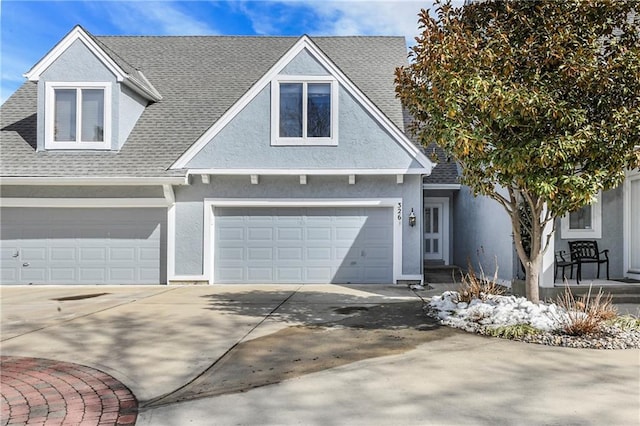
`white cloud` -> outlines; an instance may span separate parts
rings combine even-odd
[[[122,2],[97,2],[96,6],[103,8],[109,16],[109,20],[126,34],[167,35],[202,35],[217,34],[218,32],[205,21],[190,15],[180,7],[186,2],[152,1],[124,1]]]
[[[303,8],[310,10],[315,16],[315,21],[308,19],[305,23],[313,30],[312,34],[321,35],[403,35],[411,45],[418,34],[418,13],[423,8],[435,9],[429,1],[401,0],[347,0],[335,1],[304,0],[298,1],[283,0],[271,2],[259,2],[243,3],[243,12],[250,18],[255,31],[262,34],[278,34],[279,29],[287,23],[291,23],[288,18],[300,16],[293,11]],[[452,4],[456,7],[462,6],[464,0],[453,0]],[[278,13],[273,13],[273,8],[277,8]]]

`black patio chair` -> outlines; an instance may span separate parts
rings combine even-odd
[[[577,264],[577,262],[570,259],[568,260],[565,258],[566,252],[564,250],[555,252],[555,261],[554,278],[554,282],[557,278],[558,269],[562,268],[562,280],[566,279],[565,268],[570,266],[570,279],[574,278],[573,277],[573,266]]]
[[[578,241],[569,241],[568,243],[570,248],[571,260],[577,262],[577,285],[582,278],[582,264],[591,263],[597,263],[597,277],[599,280],[600,272],[600,265],[604,263],[606,266],[606,276],[609,281],[609,267],[608,250],[599,251],[598,246],[596,241],[586,240],[582,240]]]

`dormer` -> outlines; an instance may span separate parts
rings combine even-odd
[[[80,26],[76,26],[24,76],[38,85],[37,134],[37,151],[76,150],[98,150],[117,151],[122,147],[138,119],[149,103],[161,100],[161,96],[141,72],[128,63]]]

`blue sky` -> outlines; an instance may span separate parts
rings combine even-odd
[[[4,102],[25,80],[22,76],[78,23],[95,35],[272,35],[404,35],[410,43],[417,34],[417,14],[421,8],[431,8],[431,0],[420,1],[408,0],[350,0],[334,1],[312,0],[260,0],[192,0],[188,1],[154,0],[122,0],[108,1],[92,0],[76,1],[0,0],[1,46],[1,75],[0,102]],[[459,4],[464,0],[455,0]]]

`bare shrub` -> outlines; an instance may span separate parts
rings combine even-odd
[[[468,264],[468,272],[461,275],[461,283],[458,292],[459,293],[458,302],[462,302],[469,303],[471,300],[476,299],[485,300],[487,295],[502,295],[506,293],[506,288],[496,283],[498,274],[497,259],[496,260],[496,266],[494,275],[492,279],[487,278],[481,266],[480,267],[480,276],[477,275],[470,262]]]
[[[601,287],[595,297],[591,298],[591,285],[587,294],[576,298],[567,285],[564,292],[557,299],[557,305],[565,310],[566,314],[560,319],[562,331],[568,335],[577,336],[596,333],[600,332],[606,321],[611,320],[617,317],[617,312],[612,303],[612,296],[604,294]]]

